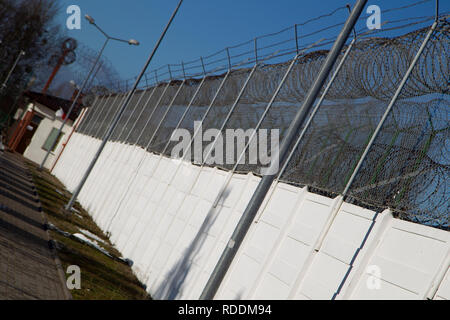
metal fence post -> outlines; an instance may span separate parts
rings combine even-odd
[[[328,55],[317,77],[309,91],[302,106],[291,123],[281,144],[278,158],[280,163],[283,164],[290,147],[299,129],[303,124],[323,86],[334,65],[337,58],[365,5],[368,0],[358,0],[343,28]],[[266,175],[261,180],[236,227],[227,246],[222,254],[207,283],[201,295],[200,299],[213,299],[226,273],[250,226],[274,179],[274,175]],[[270,167],[275,166],[273,163]]]
[[[74,125],[68,136],[65,141],[62,145],[62,148],[56,157],[56,158],[49,170],[50,172],[51,173],[56,165],[65,149],[70,141],[73,134],[79,127],[81,123],[82,123],[86,116],[86,114],[89,110],[89,108],[83,108],[78,118],[74,123]],[[95,104],[98,98],[99,97],[96,97],[94,103]]]
[[[266,198],[270,199],[276,189],[276,187],[282,175],[285,171],[292,157],[295,153],[298,147],[304,136],[311,124],[316,114],[323,102],[328,92],[335,80],[354,45],[356,41],[356,36],[347,48],[341,60],[335,70],[332,76],[326,86],[319,100],[312,111],[310,116],[304,126],[295,144],[286,160],[266,197]],[[255,285],[250,289],[249,294],[249,298],[253,295],[257,287],[256,284],[260,282],[258,280],[263,276],[271,262],[274,258],[274,255],[270,254],[267,259],[269,260],[264,263],[264,268],[260,271],[255,281]],[[265,206],[267,206],[268,202],[265,202],[263,207],[261,207],[259,211],[257,216],[255,217],[255,221],[259,221],[259,216],[264,212]],[[277,249],[272,249],[273,253]]]
[[[300,55],[300,53],[297,53],[289,65],[281,80],[266,107],[254,129],[255,130],[249,138],[243,149],[241,153],[237,158],[236,162],[232,169],[228,173],[227,177],[213,204],[213,208],[217,207],[218,204],[223,193],[226,189],[232,178],[233,174],[236,170],[240,162],[245,155],[247,149],[257,134],[257,131],[260,127],[278,95],[288,76],[292,70],[296,61]],[[317,42],[302,50],[302,54],[308,49],[318,43]]]
[[[105,118],[101,126],[98,127],[96,132],[95,135],[96,136],[100,139],[101,139],[100,133],[104,123],[106,126],[106,130],[105,134],[102,135],[105,136],[108,129],[117,114],[118,114],[119,110],[117,110],[114,112],[113,108],[111,108]],[[127,93],[126,92],[123,96],[119,98],[119,93],[117,96],[117,101],[118,101],[117,105],[120,106],[121,104],[125,99],[127,95]],[[106,120],[108,118],[110,114],[112,115],[111,119],[108,124]],[[94,178],[95,177],[98,177],[96,176],[100,173],[96,170],[94,170],[95,174]],[[93,192],[89,192],[90,196],[92,196]],[[113,106],[114,104],[110,105]],[[95,186],[91,187],[94,188],[94,187]]]
[[[153,109],[144,126],[135,142],[135,144],[137,144],[144,133],[145,130],[149,124],[152,118],[154,113],[158,107],[164,96],[171,82],[169,81],[165,87],[164,87],[163,91],[159,97]],[[109,188],[113,188],[112,184]],[[147,101],[148,102],[150,101],[150,97]],[[103,200],[102,203],[103,203],[107,200]],[[145,110],[143,109],[142,111],[141,109],[141,113]],[[157,87],[158,86],[155,86],[155,91]],[[137,148],[137,146],[133,147],[136,148]],[[153,91],[152,94],[153,96]]]
[[[101,108],[98,108],[98,111],[95,117],[95,120],[90,123],[89,129],[86,129],[86,135],[91,136],[95,139],[98,134],[100,129],[103,125],[107,117],[105,116],[102,117],[103,114],[108,112],[107,108],[115,104],[120,94],[116,94],[114,98],[112,97],[114,93],[111,93],[105,100]],[[73,168],[71,174],[76,174],[82,167],[82,161],[79,161],[78,166]],[[88,140],[86,144],[86,149],[89,149],[92,144],[92,140]],[[109,101],[112,99],[111,104]]]
[[[359,159],[358,163],[344,189],[338,202],[334,206],[333,210],[329,218],[321,232],[314,246],[315,250],[320,250],[326,235],[339,211],[352,184],[368,153],[386,120],[397,100],[402,90],[422,53],[432,34],[438,25],[437,21],[435,21],[432,26],[419,49],[396,90],[376,128],[369,140],[363,153]],[[294,287],[298,285],[301,279],[297,279]]]
[[[158,107],[164,96],[171,82],[169,81],[168,83],[159,97],[154,107],[143,128],[142,129],[140,134],[134,143],[138,143],[145,130],[150,122],[155,111]],[[100,199],[100,201],[101,205],[99,204],[98,206],[103,206],[110,196],[110,190],[111,190],[116,186],[112,183],[113,179],[113,175],[110,175],[110,179],[108,184],[107,184],[109,187],[108,191],[104,197],[104,199]],[[134,125],[136,127],[137,123],[151,99],[158,86],[156,84],[144,107],[141,111],[139,117],[138,116]],[[131,134],[134,127],[133,128],[128,134],[126,139],[127,141]],[[134,150],[137,148],[135,144],[134,149]]]
[[[254,40],[254,44],[255,58],[255,62],[257,65],[258,61],[258,53],[257,40],[257,36]]]
[[[145,158],[145,154],[139,161],[137,168],[134,173],[134,174],[128,183],[125,191],[123,195],[120,199],[117,207],[114,211],[114,213],[111,218],[108,224],[107,229],[108,231],[112,223],[112,222],[118,213],[126,196],[129,192],[132,184],[137,176],[138,173]],[[145,147],[147,150],[154,138],[159,130],[160,126],[164,120],[166,115],[167,115],[179,93],[184,86],[186,80],[183,80],[182,84],[180,85],[175,94],[172,98],[167,109],[161,119],[157,127],[154,131],[149,141]],[[169,85],[171,82],[169,80]]]
[[[242,96],[246,89],[258,66],[258,65],[259,64],[255,63],[245,81],[240,91],[227,115],[222,124],[220,131],[223,131],[224,128],[235,109],[241,99]],[[210,156],[213,149],[217,141],[216,139],[213,144],[213,147],[209,150],[208,154],[203,161],[201,167],[203,167],[206,162],[206,159]],[[199,178],[201,170],[199,170],[196,175],[195,180],[194,178],[195,181]],[[149,269],[151,265],[149,265],[146,270],[148,270]],[[173,271],[176,275],[177,271],[177,270]],[[153,240],[153,235],[152,238]]]
[[[211,101],[201,120],[201,123],[203,123],[213,106],[226,81],[231,73],[231,65],[230,67],[222,80]],[[197,128],[194,132],[194,133],[190,141],[190,144],[188,150],[190,150],[190,147],[198,134],[200,132],[200,128]],[[181,161],[177,166],[170,182],[169,181],[169,185],[173,180],[181,166]],[[185,160],[190,151],[186,152],[183,156],[183,160]],[[143,234],[142,233],[139,237],[138,243],[139,243],[141,238],[142,238]],[[127,245],[129,240],[128,238],[125,245]],[[134,249],[131,254],[132,256],[134,253]]]
[[[182,83],[182,84],[177,91],[170,104],[166,111],[162,117],[149,142],[146,147],[147,150],[153,141],[153,140],[160,128],[171,108],[182,87],[186,81],[186,77]],[[204,82],[206,79],[206,75],[205,73],[201,82],[198,86],[187,107],[183,114],[179,120],[174,130],[178,129],[187,113],[190,109],[195,99],[203,86]],[[122,197],[119,206],[115,212],[115,213],[110,221],[108,228],[111,225],[114,218],[118,213],[125,197],[127,193]],[[136,170],[136,174],[133,178],[129,184],[127,191],[130,189],[131,185],[134,181],[142,164],[142,159],[138,166],[138,169]],[[155,171],[158,166],[161,158],[170,144],[170,139],[165,146],[161,156],[156,166],[155,167]],[[184,64],[182,61],[183,74],[185,78]]]
[[[234,101],[232,106],[227,115],[222,123],[220,131],[222,131],[224,128],[235,109],[241,99],[244,92],[248,85],[248,84],[253,76],[258,65],[259,64],[255,63],[247,77],[237,96]],[[218,140],[215,140],[212,147],[205,158],[202,162],[202,166],[200,167],[203,167],[207,158],[208,158],[212,151],[217,141]],[[201,170],[199,170],[196,175],[194,179],[195,181],[199,178]],[[173,272],[176,274],[178,269]],[[181,264],[177,267],[180,268]],[[147,269],[150,268],[150,264]],[[192,138],[191,142],[191,144],[193,140]]]
[[[415,66],[427,44],[438,24],[436,20],[431,27],[414,58],[396,91],[377,126],[371,138],[357,164],[342,194],[344,196],[346,196],[367,155],[370,149],[378,135],[383,125],[389,114],[396,102],[402,90]]]
[[[18,55],[13,64],[13,65],[10,69],[6,77],[0,87],[0,94],[6,87],[6,85],[13,72],[17,65],[21,57],[25,55],[25,51],[21,50],[20,51]]]
[[[137,117],[135,122],[125,138],[124,140],[128,145],[128,140],[131,136],[131,135],[135,128],[139,120],[143,114],[155,92],[158,87],[158,83],[157,85],[156,83],[150,94],[148,98],[144,104],[138,116]]]
[[[56,137],[58,137],[62,132],[75,106],[79,103],[78,100],[90,79],[101,57],[103,52],[107,45],[110,38],[107,38],[97,56],[95,61],[93,65],[89,71],[80,88],[74,98],[67,112],[66,118],[62,122],[61,126],[58,130]],[[52,149],[56,146],[58,139],[56,138],[51,144],[51,145],[40,165],[39,169],[43,169],[46,162],[50,154]],[[47,88],[47,84],[44,90],[44,92]]]
[[[103,189],[102,185],[104,185],[102,183],[106,177],[105,178],[99,177],[99,183],[98,183],[96,188],[90,192],[91,196],[91,198],[98,194],[98,189]],[[135,105],[132,112],[129,116],[125,124],[122,128],[122,132],[124,131],[123,130],[126,126],[137,108],[137,107],[140,102],[143,95],[141,95],[138,100],[138,101]],[[116,144],[114,144],[109,152],[109,154],[105,156],[106,159],[110,158],[114,153],[116,149]],[[114,134],[118,128],[118,126],[116,126],[112,132],[112,134]],[[125,114],[125,112],[120,116],[119,121],[122,119]],[[112,140],[111,138],[110,142],[114,142],[113,138]],[[112,164],[108,167],[112,168]],[[119,134],[118,139],[121,138]],[[107,172],[107,168],[102,168],[105,169]],[[133,95],[136,94],[137,90]],[[99,174],[101,173],[100,171]]]
[[[89,107],[82,119],[81,122],[77,128],[75,128],[74,132],[79,132],[84,129],[91,119],[96,110],[96,106],[101,103],[100,99],[97,95],[91,107]],[[74,150],[78,149],[79,144],[78,140],[74,146]],[[52,172],[58,160],[56,160],[53,164],[53,168],[49,171]],[[58,158],[61,156],[62,152],[63,151],[61,151],[58,157]],[[66,147],[67,145],[68,141],[67,143],[66,141]],[[67,176],[67,171],[66,173],[66,178]],[[76,160],[76,159],[77,158],[73,159]]]
[[[93,112],[92,116],[90,120],[86,125],[85,131],[85,135],[89,136],[92,131],[95,124],[98,120],[104,109],[112,95],[112,93],[105,98],[104,97],[104,101],[99,101],[99,103],[95,110]],[[73,174],[77,172],[81,165],[81,160],[78,161],[78,162],[71,166],[70,170],[68,174],[69,179],[73,178]]]
[[[315,116],[323,102],[327,94],[348,56],[356,41],[356,38],[354,38],[348,47],[343,56],[330,80],[326,86],[318,102],[313,109],[310,116],[305,124],[296,141],[284,164],[281,168],[275,180],[275,184],[268,195],[269,199],[275,190],[276,185],[279,181],[282,175],[285,171],[291,159],[311,124]],[[261,210],[261,214],[264,209]],[[258,218],[255,219],[258,220]]]
[[[69,211],[74,203],[76,198],[81,190],[102,151],[112,133],[112,131],[117,124],[120,117],[123,112],[129,103],[132,95],[136,89],[140,81],[153,58],[158,48],[174,18],[183,1],[184,0],[180,0],[177,6],[173,12],[165,28],[161,34],[158,41],[155,45],[153,50],[150,54],[139,75],[131,90],[127,96],[123,104],[119,109],[118,112],[114,118],[110,127],[105,134],[104,138],[95,155],[88,167],[79,184],[75,190],[71,198],[65,207],[65,210]]]
[[[96,109],[97,104],[100,104],[101,97],[99,96],[95,96],[94,103],[93,101],[92,105],[88,108],[87,113],[83,118],[80,124],[76,130],[74,131],[79,132],[80,132],[85,129],[86,126],[90,121],[94,112]]]
[[[128,132],[127,136],[125,137],[124,142],[125,144],[129,144],[128,140],[142,115],[149,103],[158,86],[156,84],[151,91],[151,92],[148,98],[143,105],[143,106],[132,127]],[[113,180],[114,175],[110,175],[109,178],[108,183],[105,184],[111,189],[114,187]],[[126,127],[122,128],[122,132],[120,133],[119,140],[125,132],[124,130],[125,128]],[[121,160],[121,155],[120,154],[117,160],[119,164]],[[141,97],[142,98],[145,94],[144,92]],[[136,108],[134,111],[138,110]]]

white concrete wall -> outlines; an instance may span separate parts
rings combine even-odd
[[[449,299],[450,232],[395,219],[388,210],[378,213],[343,202],[341,198],[332,199],[308,192],[309,191],[279,182],[266,199],[220,288],[216,298],[231,299]],[[79,197],[81,204],[88,209],[103,230],[110,233],[111,239],[124,256],[134,261],[133,270],[155,299],[194,299],[198,298],[260,179],[252,174],[235,174],[215,209],[213,203],[229,173],[216,168],[202,168],[150,153],[138,147],[116,143],[108,143]],[[76,133],[72,138],[54,171],[55,175],[72,191],[76,186],[101,141]]]

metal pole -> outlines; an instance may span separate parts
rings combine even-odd
[[[254,39],[254,44],[255,58],[255,62],[257,65],[258,61],[258,57],[257,44],[257,38]]]
[[[92,135],[93,137],[93,134],[95,126],[99,120],[100,118],[100,116],[103,112],[105,108],[108,104],[108,102],[111,98],[113,94],[114,93],[111,93],[105,98],[102,105],[98,107],[97,108],[97,112],[94,117],[94,114],[93,114],[91,123],[87,125],[86,126],[86,134],[88,135]],[[113,105],[116,100],[118,96],[118,93],[112,103]],[[95,121],[94,119],[95,117]]]
[[[386,109],[375,130],[367,144],[365,149],[359,160],[357,165],[352,174],[339,200],[335,205],[331,214],[320,234],[313,246],[316,251],[319,251],[326,236],[332,224],[344,201],[344,199],[353,182],[367,155],[381,129],[387,117],[392,109],[417,62],[424,49],[436,27],[439,23],[435,21],[414,58],[398,87],[395,93]],[[300,282],[301,282],[302,278],[298,278],[295,282],[294,287],[297,287]],[[306,271],[302,271],[301,274],[305,274]],[[290,297],[293,293],[291,291]]]
[[[329,82],[325,88],[321,97],[311,113],[311,115],[302,130],[295,144],[285,162],[278,175],[276,179],[278,181],[281,177],[288,165],[297,148],[300,143],[313,120],[315,115],[319,109],[322,104],[325,97],[343,65],[356,41],[356,38],[354,38],[347,49],[337,67]]]
[[[132,178],[130,180],[127,188],[120,201],[118,206],[113,215],[108,225],[107,230],[109,230],[115,218],[119,212],[122,206],[127,194],[131,191],[132,185],[136,178],[143,163],[145,156],[144,156],[139,163]],[[186,82],[185,78],[182,83],[171,100],[169,105],[167,109],[161,118],[160,122],[158,124],[145,148],[146,150],[150,148],[152,142],[160,128],[166,117],[173,105],[181,90],[184,86]],[[174,130],[177,130],[188,110],[189,110],[203,83],[202,81],[195,92],[188,105],[180,120]],[[155,166],[154,171],[159,165],[160,161],[163,156],[166,149],[170,143],[170,141],[168,141],[160,156],[158,161]],[[207,77],[204,77],[203,80],[205,79]],[[145,184],[149,183],[147,181]]]
[[[143,128],[140,134],[137,139],[136,138],[135,144],[137,144],[143,134],[151,119],[160,102],[161,102],[170,83],[170,81],[159,97],[154,107]],[[108,191],[103,195],[101,195],[101,199],[98,201],[99,205],[96,205],[94,209],[101,204],[102,208],[105,203],[105,202],[111,195],[109,191]],[[135,122],[134,126],[136,126],[138,121],[145,109],[145,108],[150,101],[153,94],[156,90],[157,86],[155,86],[143,109],[141,111],[140,115]],[[113,175],[111,175],[107,185],[111,186],[110,187],[110,191],[115,186],[113,182]],[[127,136],[126,141],[130,136],[132,132],[132,131],[130,131]],[[137,149],[135,145],[134,150]],[[118,163],[120,163],[120,160],[118,160]],[[95,212],[97,210],[93,210],[95,214]]]
[[[159,97],[157,102],[146,122],[139,135],[135,142],[135,144],[137,144],[141,138],[144,133],[145,130],[150,123],[155,112],[158,108],[166,92],[172,81],[173,80],[169,80],[167,84],[164,88],[163,91]],[[184,81],[182,84],[184,85]]]
[[[92,116],[90,120],[86,125],[85,130],[85,135],[89,136],[95,123],[98,121],[99,117],[106,105],[108,100],[111,98],[112,94],[110,94],[104,98],[104,101],[99,101],[98,106],[93,111]],[[75,164],[69,169],[69,173],[67,175],[70,181],[73,176],[73,174],[77,172],[81,165],[81,161],[80,159],[77,163],[73,163]],[[77,147],[78,149],[78,146],[80,142],[78,142]]]
[[[285,171],[288,165],[298,146],[303,139],[304,136],[321,105],[328,92],[335,80],[342,67],[348,56],[353,46],[356,41],[356,38],[354,38],[349,46],[346,50],[343,57],[339,63],[330,80],[326,86],[318,102],[314,108],[307,122],[303,128],[296,142],[278,175],[273,186],[267,196],[269,200],[273,194],[280,179],[280,178]],[[267,269],[265,266],[259,273],[257,277],[260,280],[264,273]],[[258,215],[255,219],[255,221],[259,221],[259,217],[264,211],[265,207],[262,207],[259,211]],[[273,255],[269,255],[266,266],[270,265],[271,261],[273,261]],[[253,295],[256,289],[256,286],[254,286],[250,289],[249,296]],[[267,206],[267,202],[265,202],[265,206]],[[274,249],[272,249],[272,252],[275,252]]]
[[[231,108],[227,114],[223,122],[220,130],[218,131],[222,132],[228,121],[234,111],[240,100],[247,87],[247,86],[254,74],[254,73],[258,66],[259,65],[255,63],[245,82],[239,92]],[[215,140],[205,159],[202,163],[202,168],[206,162],[206,159],[211,155],[212,151],[213,150],[217,140]],[[196,175],[196,176],[194,180],[196,181],[199,178],[201,170],[199,170]],[[174,274],[177,274],[178,270],[181,266],[181,264],[179,264],[177,269],[174,272]],[[146,272],[147,274],[147,272],[151,266],[151,264],[147,267]],[[160,220],[156,227],[157,228],[158,228],[161,222]],[[153,235],[150,241],[155,237]],[[170,223],[172,223],[173,219],[172,218]],[[195,185],[195,182],[194,183],[191,185]],[[173,180],[174,176],[172,176]],[[191,142],[193,141],[192,139]]]
[[[129,131],[124,140],[125,144],[128,144],[128,140],[137,125],[138,122],[150,101],[153,95],[157,88],[157,85],[155,85],[150,94],[148,98],[143,105],[143,106],[132,127]],[[113,181],[113,176],[112,174],[109,178],[108,182],[106,185],[110,186],[111,189],[114,185]],[[120,163],[121,160],[120,155],[118,159],[117,158],[117,163]],[[124,134],[124,130],[122,130],[122,131],[119,138],[120,141],[120,137]],[[99,203],[104,203],[104,201],[99,201]],[[105,196],[99,195],[103,197],[108,197],[106,196]],[[145,93],[145,91],[142,96],[142,98]],[[110,167],[113,168],[113,166]],[[105,192],[108,193],[110,192]]]
[[[246,89],[258,66],[258,65],[259,64],[255,63],[251,70],[238,94],[232,106],[224,120],[221,127],[219,131],[222,132],[235,109],[238,104],[240,101],[242,96]],[[215,139],[205,158],[202,162],[202,168],[206,163],[206,162],[214,149],[218,140],[216,139]]]
[[[301,108],[300,108],[288,129],[286,135],[281,144],[278,158],[279,162],[283,164],[290,147],[313,105],[334,65],[336,60],[365,5],[368,0],[358,0],[343,28],[328,55],[317,77],[309,91]],[[201,295],[200,299],[212,299],[215,295],[245,236],[274,179],[275,175],[265,175],[261,180],[257,188],[248,204],[235,229],[228,244],[215,267]],[[271,169],[274,168],[279,164],[271,163]],[[269,169],[269,173],[275,171]]]
[[[170,81],[169,82],[173,80],[171,71],[170,64],[166,65],[168,66],[168,69]]]
[[[92,117],[95,109],[94,107],[100,102],[100,97],[98,96],[96,96],[94,101],[91,106],[92,107],[89,107],[86,114],[83,118],[83,120],[78,127],[77,130],[79,132],[85,129],[87,125]]]
[[[141,95],[138,99],[130,115],[126,121],[117,137],[117,141],[121,142],[120,141],[120,139],[123,135],[126,128],[130,122],[136,111],[137,111],[140,104],[146,92],[145,90],[142,90]]]
[[[438,20],[439,14],[439,0],[436,0],[435,9],[435,22],[439,21]]]
[[[249,138],[243,149],[241,153],[238,157],[236,162],[232,169],[228,173],[227,178],[219,192],[213,204],[213,208],[217,207],[223,193],[226,189],[232,178],[233,174],[236,170],[240,162],[245,155],[248,148],[257,134],[257,132],[262,124],[266,116],[271,108],[281,89],[287,79],[297,60],[300,54],[298,52],[292,60],[283,76],[274,93],[268,103],[257,124],[256,125],[252,134]],[[316,45],[319,41],[306,48],[301,51],[303,53],[312,46]]]
[[[91,146],[94,142],[92,141],[97,138],[97,139],[101,139],[100,133],[103,127],[104,126],[108,126],[107,121],[109,117],[113,112],[113,107],[115,106],[116,102],[120,105],[120,99],[119,98],[121,94],[120,93],[116,93],[114,98],[112,102],[110,103],[106,103],[104,104],[104,108],[99,112],[96,120],[93,124],[90,131],[89,135],[93,137],[94,139],[89,140],[87,145],[86,146],[86,150],[90,153]],[[99,124],[98,122],[103,114],[105,114],[102,118],[102,119]],[[78,169],[82,170],[83,167],[82,166]]]
[[[231,69],[228,69],[227,73],[226,74],[222,80],[218,88],[215,93],[215,94],[208,107],[208,108],[202,118],[201,123],[203,123],[213,106],[226,81],[231,73]],[[192,137],[190,141],[189,150],[188,148],[189,152],[187,152],[183,155],[183,159],[187,159],[187,155],[190,154],[190,147],[198,134],[201,128],[197,128]],[[178,164],[174,174],[169,184],[172,183],[172,182],[174,178],[181,166],[181,162]],[[141,239],[143,235],[142,232],[137,243],[139,243],[140,239]],[[131,253],[131,257],[134,253],[134,248]],[[127,245],[129,240],[130,239],[127,239],[126,244]]]
[[[109,177],[102,177],[102,171],[99,171],[97,175],[95,177],[98,183],[97,186],[93,186],[92,190],[90,190],[90,193],[92,197],[96,197],[98,189],[104,189],[103,179],[107,179]],[[135,106],[132,113],[131,113],[126,122],[122,128],[122,133],[124,128],[125,128],[129,121],[132,115],[136,109],[140,100],[139,98],[139,100]],[[105,156],[106,159],[109,159],[111,155],[113,155],[116,149],[116,145],[113,145],[108,155]],[[106,170],[107,173],[108,171],[106,168],[106,163],[102,168]],[[122,119],[125,113],[123,113],[121,118],[119,119]],[[120,134],[117,138],[118,141],[120,138]],[[109,141],[114,142],[113,138]],[[111,163],[110,167],[113,167],[113,164]],[[142,94],[141,96],[140,98],[142,98]],[[117,129],[118,127],[114,128]],[[113,134],[115,131],[114,129]]]
[[[205,67],[204,62],[202,57],[200,57],[200,59],[202,66],[203,74],[206,75]]]
[[[43,169],[44,166],[51,152],[56,145],[58,141],[57,137],[59,137],[69,118],[75,105],[78,103],[78,100],[88,81],[94,71],[95,68],[97,64],[100,59],[103,52],[106,46],[109,41],[109,38],[107,38],[104,43],[94,63],[84,81],[81,87],[78,91],[76,97],[74,98],[65,118],[62,123],[59,129],[55,139],[52,143],[50,148],[48,149],[46,154],[41,164],[40,165],[39,169]]]
[[[115,116],[119,112],[118,108],[125,99],[128,93],[124,93],[122,94],[118,94],[117,93],[116,98],[112,104],[110,105],[110,109],[106,115],[103,122],[102,123],[97,129],[95,135],[92,137],[96,138],[96,137],[100,140],[105,136],[106,132],[107,131]],[[97,187],[99,186],[91,186],[91,189],[89,189],[89,196],[94,198],[95,194],[96,193],[92,192],[93,188]],[[94,169],[95,179],[99,173],[100,174],[99,170],[95,171]],[[105,134],[101,135],[102,131],[104,125],[105,127]],[[115,111],[114,108],[115,104],[117,109]],[[111,115],[111,119],[109,119],[110,114]],[[116,103],[117,100],[117,104]]]
[[[149,124],[155,111],[159,105],[167,90],[171,82],[169,81],[166,86],[165,86],[163,91],[159,97],[150,115],[147,119],[141,132],[135,141],[135,144],[137,144],[144,133],[145,130]],[[155,85],[154,89],[146,102],[146,105],[150,102],[151,98],[158,87],[158,85]],[[135,124],[136,125],[139,118],[140,118],[144,111],[146,106],[144,106]],[[130,131],[128,135],[126,140],[128,140],[132,132]],[[104,203],[104,202],[105,201],[101,202]]]
[[[149,57],[139,75],[133,87],[119,111],[110,127],[107,132],[93,159],[89,165],[86,171],[79,184],[75,190],[71,198],[65,208],[68,212],[72,207],[78,195],[85,183],[89,175],[98,159],[115,127],[116,126],[121,115],[124,111],[130,101],[131,96],[136,89],[138,84],[143,76],[158,48],[181,5],[184,0],[180,0],[171,17]]]
[[[140,161],[133,177],[129,180],[127,188],[124,193],[120,200],[117,208],[114,212],[113,216],[108,224],[107,230],[110,230],[113,221],[119,212],[124,200],[131,189],[132,185],[136,178],[143,163],[145,155]],[[145,148],[147,150],[149,148],[166,117],[184,85],[187,82],[185,78],[182,83],[177,90],[175,94],[172,98],[167,108],[151,137]],[[198,89],[194,95],[194,99],[195,97],[199,90]],[[159,162],[155,167],[155,170],[158,166]],[[158,158],[161,159],[162,155]],[[178,128],[179,123],[176,128]],[[188,107],[187,111],[190,108]]]
[[[232,66],[231,68],[231,59],[229,51],[229,49],[227,46],[226,50],[228,61],[228,70],[231,70]]]
[[[57,156],[49,171],[51,173],[56,165],[70,140],[73,134],[80,124],[86,114],[87,110],[87,108],[83,108],[79,117],[81,117],[75,123],[69,135],[66,140],[62,145],[62,149],[61,150]]]
[[[343,56],[330,80],[324,90],[318,102],[311,113],[311,114],[298,137],[296,142],[293,147],[285,162],[277,176],[275,180],[275,186],[270,190],[269,199],[275,190],[275,187],[282,175],[285,171],[291,159],[307,131],[321,105],[339,72],[347,58],[350,52],[356,41],[356,38],[354,38],[347,49]],[[264,210],[260,210],[261,214]],[[260,219],[257,216],[256,220]]]
[[[294,25],[295,31],[295,35],[296,51],[298,54],[299,50],[298,35],[298,33],[297,24]]]
[[[219,87],[210,103],[208,108],[202,118],[201,122],[203,123],[214,104],[228,77],[231,73],[231,65],[229,65],[229,68],[226,74],[220,84]],[[200,130],[198,127],[190,141],[189,150],[190,150],[190,145],[192,144]],[[181,161],[177,166],[171,180],[170,184],[173,180],[178,171],[181,166]],[[188,111],[186,110],[182,116],[176,127],[177,129],[180,125]],[[188,110],[193,102],[199,90],[199,87],[189,103]],[[168,141],[165,146],[162,154],[166,154],[165,153],[170,144],[170,141]],[[208,74],[204,73],[204,77],[201,84],[198,86],[200,87]],[[154,171],[157,168],[162,156],[158,159],[158,164],[156,165]],[[183,155],[184,160],[190,151]],[[215,70],[214,70],[209,73],[214,75]],[[142,233],[139,238],[140,240],[142,237]],[[132,256],[134,253],[134,249],[131,254]],[[128,244],[128,238],[126,243]],[[154,172],[153,170],[152,176]],[[119,233],[120,234],[121,230]]]
[[[135,179],[138,174],[142,164],[145,158],[145,154],[140,160],[132,178],[128,181],[127,186],[125,191],[121,197],[118,203],[118,207],[114,211],[114,213],[111,218],[106,230],[109,230],[112,222],[118,213],[127,194],[128,194]],[[168,106],[157,127],[154,131],[145,148],[148,149],[160,127],[171,108],[179,93],[185,84],[185,80],[184,79],[181,85],[180,85],[175,94],[172,98]],[[170,80],[169,84],[172,82]]]
[[[109,110],[105,110],[105,115],[102,122],[101,123],[97,128],[93,128],[92,135],[95,138],[102,139],[101,133],[104,125],[107,128],[109,124],[107,119],[108,119],[111,114],[111,118],[110,120],[111,122],[114,118],[115,114],[117,114],[118,110],[114,113],[114,107],[115,105],[119,106],[122,100],[123,102],[125,98],[127,93],[125,93],[121,97],[122,93],[117,93],[114,100],[113,101],[109,106]],[[105,134],[107,130],[108,129],[105,129]]]
[[[439,22],[435,21],[434,22],[422,44],[415,56],[407,71],[398,87],[387,108],[381,119],[378,124],[358,163],[351,176],[342,194],[344,196],[346,195],[351,186],[369,151],[380,131],[387,117],[392,109],[409,77],[422,53],[432,34],[436,28]]]
[[[143,105],[143,106],[136,119],[135,123],[134,123],[132,128],[129,131],[127,135],[124,140],[126,144],[127,142],[130,137],[143,113],[148,105],[152,97],[158,86],[156,83],[155,85],[151,92],[149,96]]]
[[[21,57],[21,56],[25,55],[25,51],[21,50],[14,63],[12,67],[9,71],[9,72],[1,86],[0,91],[3,91],[4,88],[6,88],[6,84],[8,81],[13,72],[17,65]]]

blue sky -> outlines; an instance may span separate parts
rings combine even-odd
[[[259,0],[223,1],[205,0],[184,0],[179,12],[151,64],[149,70],[170,63],[180,63],[181,60],[188,61],[213,53],[224,48],[264,34],[274,32],[297,23],[301,23],[316,16],[328,13],[336,8],[356,1],[319,0],[321,1],[291,0],[263,1]],[[131,78],[138,74],[179,0],[94,0],[61,0],[61,12],[57,21],[65,26],[68,15],[64,12],[68,5],[76,4],[80,7],[82,16],[88,14],[95,18],[96,22],[112,36],[128,39],[135,38],[142,44],[138,47],[111,41],[104,55],[112,62],[123,79]],[[81,30],[67,31],[68,35],[77,39],[93,49],[99,50],[104,40],[103,36],[83,18]],[[390,18],[405,18],[411,16],[433,15],[434,11],[434,0],[416,8],[391,14]],[[377,4],[382,9],[400,7],[416,1],[394,0],[369,1],[368,4]],[[450,1],[441,1],[441,12],[450,11]],[[343,22],[345,11],[326,21]]]

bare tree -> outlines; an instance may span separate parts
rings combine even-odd
[[[25,56],[22,58],[8,81],[7,87],[2,92],[0,98],[0,111],[11,113],[11,107],[15,106],[15,102],[29,82],[32,74],[44,64],[54,49],[54,44],[61,33],[61,28],[53,22],[59,8],[57,0],[0,0],[0,38],[1,42],[0,51],[0,81],[4,80],[21,50],[25,51]]]

